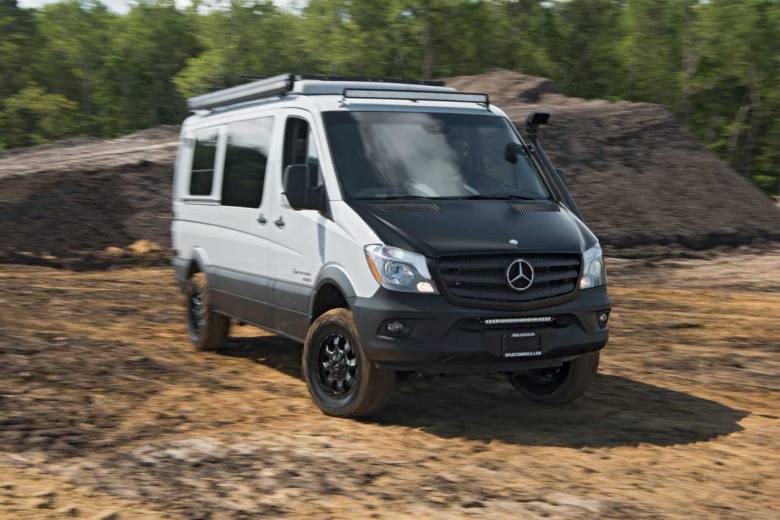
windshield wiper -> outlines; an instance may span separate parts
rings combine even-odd
[[[434,200],[548,200],[550,199],[537,197],[511,194],[474,194],[472,195],[440,196],[398,195],[382,197],[370,197],[355,199],[356,200],[406,200],[411,199]]]
[[[530,196],[510,194],[477,194],[473,195],[452,196],[440,197],[436,197],[436,199],[470,200],[547,200],[549,199]]]
[[[508,199],[511,197],[508,195],[502,194],[486,195],[476,194],[474,195],[446,196],[440,197],[436,197],[437,200],[501,200]]]
[[[524,196],[522,195],[511,195],[507,196],[511,199],[516,200],[550,200],[550,199],[543,197]]]

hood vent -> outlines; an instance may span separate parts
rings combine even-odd
[[[441,207],[436,204],[427,202],[383,202],[379,203],[374,203],[373,206],[381,211],[389,213],[420,213],[429,214],[438,213],[442,211]]]
[[[553,203],[528,201],[530,202],[512,203],[512,208],[517,212],[523,214],[545,212],[559,212],[560,210],[559,206]]]

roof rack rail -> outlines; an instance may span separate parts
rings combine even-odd
[[[431,91],[399,90],[389,90],[369,88],[362,89],[358,88],[348,88],[343,91],[343,98],[378,99],[406,100],[413,101],[433,101],[454,102],[477,103],[489,106],[489,95],[482,93],[440,92]]]
[[[383,78],[312,75],[281,74],[276,76],[255,79],[247,83],[190,98],[187,102],[191,111],[208,111],[232,106],[251,101],[281,96],[291,92],[304,95],[327,94],[341,94],[346,98],[393,99],[401,100],[471,102],[489,105],[488,95],[484,94],[458,93],[452,88],[446,88],[444,81],[420,81]],[[357,88],[354,83],[367,83],[366,88]],[[387,88],[377,88],[379,84],[387,84]],[[302,82],[300,87],[295,86],[298,81]],[[313,80],[307,87],[306,80]],[[415,85],[420,88],[414,90]]]
[[[188,108],[193,111],[207,110],[253,100],[276,96],[288,92],[292,89],[295,79],[294,74],[283,74],[254,81],[244,84],[191,98],[187,100]]]
[[[305,74],[303,75],[294,75],[295,80],[343,81],[344,82],[364,82],[387,83],[430,86],[441,87],[445,86],[444,80],[419,80],[379,77],[346,76],[336,75],[327,75]],[[271,76],[240,76],[242,79],[254,81],[267,79]]]
[[[442,87],[445,86],[445,82],[441,80],[416,80],[378,77],[359,77],[345,76],[323,75],[299,75],[296,79],[307,80],[338,81],[361,82],[390,83],[400,84],[419,85]]]

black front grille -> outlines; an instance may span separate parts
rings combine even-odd
[[[580,254],[539,254],[507,253],[505,254],[463,255],[441,257],[437,263],[437,272],[443,294],[455,303],[467,305],[484,306],[495,304],[510,306],[562,298],[574,292],[580,273]],[[530,263],[534,270],[534,281],[530,288],[524,291],[517,291],[508,285],[506,274],[508,266],[516,259],[522,259]]]

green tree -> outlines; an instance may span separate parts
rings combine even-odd
[[[780,53],[777,48],[780,37],[780,3],[773,0],[717,0],[699,6],[699,15],[695,29],[697,38],[701,40],[701,61],[693,80],[692,107],[694,128],[712,148],[730,161],[735,168],[747,175],[758,175],[764,188],[769,189],[776,185],[780,166],[778,133],[780,78]]]
[[[245,81],[247,77],[276,74],[293,70],[306,57],[300,42],[299,32],[295,26],[297,20],[294,15],[279,10],[270,1],[256,2],[246,2],[233,0],[227,10],[214,12],[197,18],[195,27],[199,36],[198,42],[203,51],[199,55],[190,57],[183,68],[174,79],[180,93],[186,97],[214,89],[233,85]]]
[[[17,92],[30,80],[30,67],[29,54],[35,43],[36,32],[32,12],[18,7],[16,0],[0,0],[0,100]]]
[[[196,37],[197,23],[195,12],[183,12],[176,9],[175,0],[141,0],[120,22],[112,45],[108,72],[113,85],[112,95],[117,101],[113,107],[114,132],[125,132],[154,125],[179,123],[186,114],[183,97],[176,88],[174,78],[200,50]]]
[[[576,0],[568,2],[557,1],[549,8],[553,10],[554,20],[550,29],[555,36],[549,43],[551,69],[550,74],[557,82],[563,91],[571,95],[582,97],[621,97],[620,81],[614,79],[625,77],[625,67],[619,52],[619,42],[624,36],[621,18],[623,1],[617,0]]]
[[[49,5],[38,11],[36,18],[39,40],[37,51],[34,56],[35,74],[38,83],[45,86],[48,91],[58,93],[77,102],[81,115],[78,129],[82,132],[95,135],[102,135],[111,131],[113,124],[112,106],[117,102],[111,91],[114,81],[109,72],[108,61],[113,38],[120,18],[107,10],[105,6],[97,2],[68,0],[63,2]]]
[[[77,119],[77,104],[61,95],[48,93],[38,85],[32,84],[22,89],[19,93],[4,100],[0,117],[0,128],[3,138],[0,148],[8,148],[35,145],[44,143],[70,135],[78,128]]]
[[[691,11],[697,3],[696,0],[631,0],[626,3],[622,18],[624,37],[622,43],[623,61],[625,73],[622,95],[630,99],[651,101],[664,103],[676,110],[680,108],[682,83],[685,79],[683,66],[684,52],[693,50],[686,48],[686,33],[691,30],[688,21],[691,16]]]

